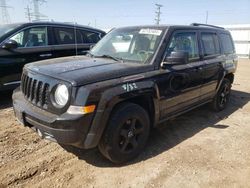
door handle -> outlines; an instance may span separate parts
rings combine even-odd
[[[40,54],[40,57],[49,57],[53,55],[50,53],[46,54]]]

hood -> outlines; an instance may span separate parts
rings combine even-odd
[[[34,72],[49,76],[58,79],[70,82],[74,86],[79,86],[93,83],[121,77],[141,73],[147,71],[152,70],[152,66],[147,65],[143,65],[136,63],[124,63],[115,61],[111,59],[105,58],[93,58],[85,56],[76,56],[72,57],[68,57],[53,59],[27,64],[26,68]]]

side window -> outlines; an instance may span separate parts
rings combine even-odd
[[[194,32],[178,32],[173,35],[167,48],[167,49],[166,53],[168,57],[171,53],[172,52],[181,51],[188,52],[189,54],[189,59],[199,58],[199,52],[197,38],[197,34]]]
[[[77,40],[77,44],[81,44],[86,43],[87,39],[86,39],[85,35],[82,34],[80,30],[77,30],[76,34]]]
[[[54,29],[55,39],[55,43],[56,45],[67,44],[74,44],[75,42],[74,30],[75,29],[71,28],[55,27]]]
[[[27,47],[42,46],[46,46],[48,45],[47,28],[45,27],[34,27],[22,31],[11,37],[10,39],[15,41],[18,43],[18,47]]]
[[[80,43],[97,43],[100,39],[100,33],[98,33],[82,30],[78,30],[77,33],[77,41],[78,45]]]
[[[227,54],[234,53],[234,48],[232,40],[229,34],[220,34],[220,38],[222,45],[224,54]]]
[[[208,56],[220,54],[219,42],[218,39],[217,34],[213,33],[202,33],[201,36],[201,40],[204,51],[204,56]]]
[[[22,31],[18,33],[10,38],[10,40],[13,40],[17,42],[19,48],[20,47],[24,47],[25,46],[24,37],[24,31]]]

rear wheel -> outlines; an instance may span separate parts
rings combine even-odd
[[[150,130],[150,123],[149,119],[148,114],[143,108],[138,105],[131,103],[124,103],[119,105],[112,114],[110,118],[106,129],[100,142],[98,147],[100,151],[104,156],[110,160],[115,163],[121,163],[126,162],[136,157],[142,150],[146,144]]]
[[[225,78],[222,83],[219,90],[213,100],[212,104],[212,108],[216,111],[220,111],[226,108],[226,107],[228,103],[231,91],[231,84],[230,80],[229,80]]]

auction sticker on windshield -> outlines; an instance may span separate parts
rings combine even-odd
[[[158,35],[157,36],[161,35],[162,30],[155,29],[151,29],[147,28],[148,29],[142,29],[138,32],[141,34]]]

